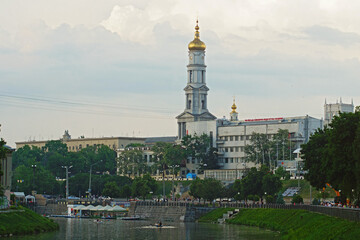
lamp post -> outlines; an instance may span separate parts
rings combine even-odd
[[[31,165],[31,166],[33,169],[33,190],[35,190],[35,173],[37,165],[35,164]]]
[[[175,194],[174,187],[174,179],[175,175],[174,172],[175,168],[178,168],[180,166],[178,165],[173,165],[169,167],[173,168],[171,169],[173,170],[172,174],[173,172],[172,185],[172,199],[174,202],[174,192]]]
[[[68,172],[69,174],[68,169],[69,169],[73,166],[63,166],[61,167],[66,169],[66,200],[68,201],[69,192],[68,181]]]
[[[89,189],[88,190],[89,194],[89,198],[91,198],[91,183],[92,169],[93,166],[100,163],[101,162],[103,161],[101,160],[98,162],[90,165],[90,169],[89,184]]]

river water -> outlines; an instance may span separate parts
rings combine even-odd
[[[155,222],[145,221],[134,221],[112,220],[107,220],[100,223],[97,223],[90,219],[55,218],[53,219],[60,225],[60,230],[52,233],[44,233],[23,237],[14,237],[10,239],[32,239],[40,240],[57,239],[61,240],[66,239],[102,239],[106,240],[111,239],[137,239],[141,240],[152,239],[166,240],[189,239],[203,240],[220,239],[249,239],[253,240],[260,239],[280,239],[280,234],[253,227],[222,224],[192,223],[164,223],[164,228],[157,228],[152,226]]]

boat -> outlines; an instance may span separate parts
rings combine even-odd
[[[140,220],[140,217],[138,216],[131,216],[129,217],[122,217],[119,219],[124,220]]]

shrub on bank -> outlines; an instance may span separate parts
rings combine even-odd
[[[7,235],[11,234],[16,235],[30,234],[48,231],[53,231],[58,229],[58,224],[51,219],[46,218],[26,208],[20,207],[19,206],[18,210],[25,210],[22,212],[14,212],[4,213],[0,214],[0,235]]]
[[[217,222],[218,219],[223,217],[223,214],[227,213],[229,211],[233,211],[236,209],[234,208],[219,208],[214,210],[213,210],[200,218],[199,219],[198,221],[201,222]]]
[[[281,232],[284,239],[357,239],[360,235],[360,223],[353,222],[343,219],[328,216],[303,210],[275,209],[241,209],[239,213],[233,218],[226,221],[228,223],[261,227]]]

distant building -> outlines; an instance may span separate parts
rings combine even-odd
[[[71,139],[71,135],[69,133],[66,129],[62,139],[58,139],[67,145],[68,151],[73,152],[79,151],[82,149],[90,146],[103,145],[107,146],[115,151],[121,148],[125,148],[129,144],[136,143],[145,144],[146,138],[132,137],[110,137],[92,138],[88,138],[82,137],[75,139]],[[16,142],[16,149],[20,148],[26,145],[39,147],[40,148],[44,147],[49,140],[44,141],[34,141]]]
[[[327,104],[325,99],[324,110],[324,125],[328,125],[330,123],[334,116],[338,116],[340,112],[346,113],[349,112],[354,112],[354,106],[353,101],[349,104],[343,103],[341,98],[340,97],[340,102],[332,103]]]

